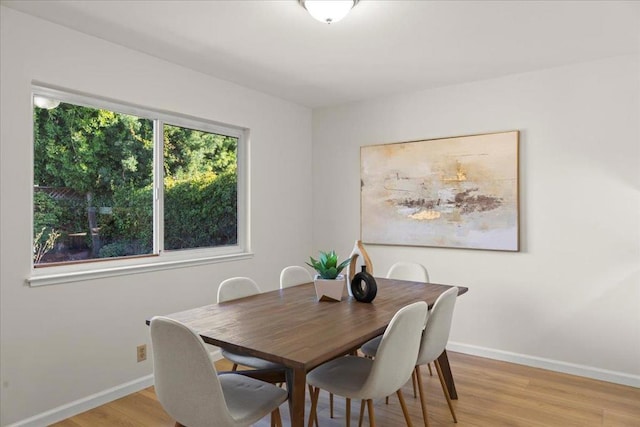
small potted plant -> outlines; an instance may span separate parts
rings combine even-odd
[[[338,264],[338,257],[334,250],[328,252],[320,251],[320,258],[317,260],[310,256],[310,263],[305,263],[314,269],[319,273],[315,276],[314,283],[317,296],[320,301],[341,301],[343,295],[346,282],[345,276],[340,274],[345,267],[350,264],[350,258]]]

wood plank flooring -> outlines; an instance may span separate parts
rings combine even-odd
[[[470,427],[475,426],[498,427],[502,426],[563,427],[577,426],[640,427],[640,389],[457,353],[448,352],[459,398],[454,404],[459,423],[454,425],[436,375],[430,378],[428,368],[421,369],[427,398],[430,426]],[[156,399],[153,388],[148,388],[55,424],[56,427],[92,427],[113,426],[174,427],[174,421],[164,411]],[[406,426],[396,395],[394,395],[387,406],[383,400],[375,402],[376,425],[380,427]],[[345,399],[335,397],[335,414],[333,420],[329,416],[328,394],[322,391],[319,402],[319,423],[321,427],[345,426]],[[423,425],[419,399],[414,398],[410,381],[402,390],[415,427]],[[357,426],[359,402],[353,402],[351,412],[351,426]],[[284,425],[288,425],[288,408],[285,403],[281,408]],[[229,370],[230,366],[223,360],[215,363],[219,370]],[[265,418],[255,425],[258,427],[269,427],[269,419]],[[365,411],[365,425],[369,425]]]

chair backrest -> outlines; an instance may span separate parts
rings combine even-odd
[[[289,266],[284,268],[281,272],[280,277],[280,287],[281,289],[305,283],[313,282],[313,278],[310,272],[306,268],[299,266]]]
[[[215,427],[235,425],[227,408],[216,370],[202,339],[183,324],[169,318],[157,316],[152,318],[150,326],[154,369],[155,393],[166,412],[177,421],[183,425],[197,427],[206,426]]]
[[[260,290],[255,281],[247,277],[233,277],[223,281],[220,285],[217,294],[217,299],[218,303],[228,301],[253,295],[260,293]]]
[[[426,302],[420,301],[404,307],[396,313],[386,329],[381,341],[370,373],[359,394],[364,399],[375,399],[395,393],[399,389],[408,381],[416,364],[417,357],[420,346],[420,340],[428,309]]]
[[[458,292],[458,287],[453,287],[440,295],[429,312],[427,322],[423,333],[418,357],[416,365],[423,365],[431,362],[439,357],[445,349],[449,337],[453,314]]]
[[[427,269],[422,265],[418,263],[408,262],[404,262],[397,262],[391,266],[387,274],[387,278],[421,282],[429,282],[429,275]]]

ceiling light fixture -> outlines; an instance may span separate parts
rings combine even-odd
[[[309,12],[311,16],[321,22],[329,24],[337,22],[344,18],[349,12],[360,0],[298,0],[301,5]]]
[[[60,101],[40,96],[36,95],[34,95],[33,100],[34,105],[35,105],[40,108],[47,109],[52,109],[57,107],[60,103]]]

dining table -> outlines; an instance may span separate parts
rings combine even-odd
[[[181,322],[199,334],[206,343],[234,352],[261,358],[282,365],[281,375],[271,372],[255,372],[255,377],[273,381],[285,379],[289,393],[289,407],[292,427],[304,426],[306,375],[309,371],[327,361],[356,351],[362,344],[383,333],[394,315],[400,308],[417,301],[426,301],[430,309],[440,294],[453,286],[451,285],[408,281],[376,277],[377,295],[371,303],[359,302],[345,291],[342,300],[337,302],[318,301],[313,282],[258,294],[222,303],[210,304],[166,315],[170,318]],[[444,377],[451,397],[456,400],[457,395],[446,351],[439,358]],[[458,286],[458,296],[468,292],[468,287]]]

